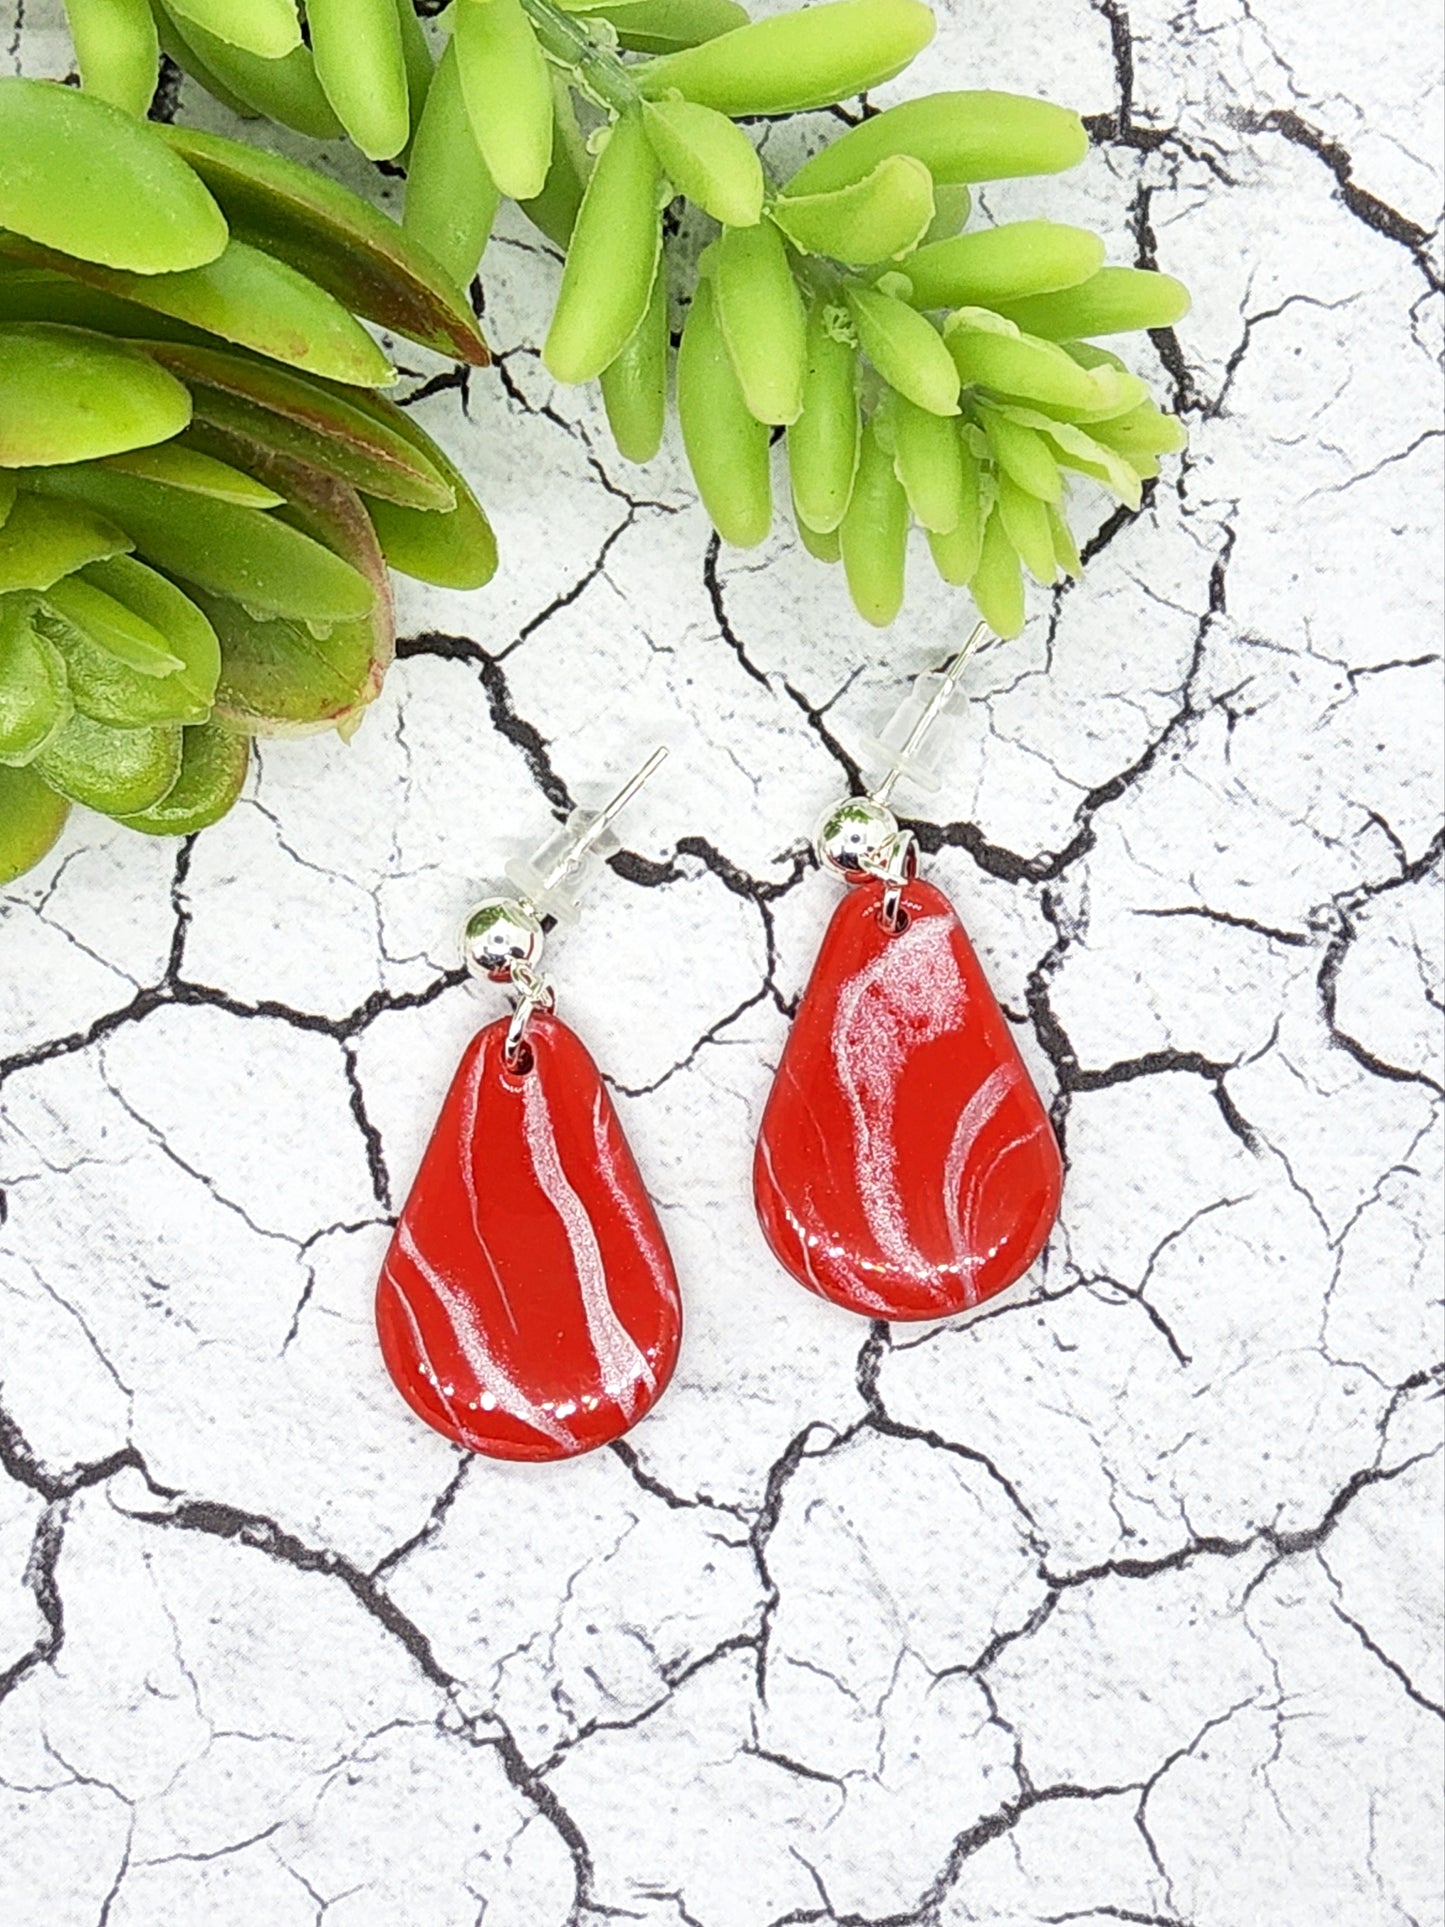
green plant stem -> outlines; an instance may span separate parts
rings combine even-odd
[[[622,113],[639,106],[641,96],[627,68],[614,49],[593,36],[584,20],[563,11],[550,0],[521,0],[543,50],[554,63],[568,70],[577,88],[610,112]]]
[[[593,34],[584,18],[563,11],[553,0],[521,0],[547,58],[569,75],[572,85],[607,112],[620,114],[637,109],[642,98],[628,67],[615,48]],[[845,276],[832,263],[799,254],[790,244],[788,250],[795,271],[806,291],[842,301]],[[761,157],[769,202],[779,193],[780,182]]]

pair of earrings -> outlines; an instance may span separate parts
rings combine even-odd
[[[659,749],[600,813],[576,812],[529,861],[507,866],[514,892],[482,901],[465,924],[465,958],[472,975],[511,987],[514,1011],[481,1030],[464,1054],[392,1240],[377,1289],[377,1323],[385,1363],[402,1396],[419,1416],[452,1441],[495,1458],[539,1461],[572,1457],[619,1437],[651,1409],[671,1378],[681,1342],[681,1305],[671,1256],[600,1073],[583,1044],[556,1015],[553,988],[540,970],[545,920],[575,921],[579,883],[616,846],[610,824],[667,753]],[[1042,1250],[1058,1210],[1063,1168],[1051,1125],[961,923],[944,893],[917,876],[917,843],[888,807],[899,783],[934,789],[940,723],[957,708],[962,667],[985,631],[981,624],[946,673],[921,676],[875,747],[876,782],[826,812],[814,841],[819,862],[851,886],[833,916],[785,1047],[759,1131],[753,1179],[758,1218],[777,1259],[806,1288],[870,1319],[936,1319],[975,1305],[1020,1277]]]

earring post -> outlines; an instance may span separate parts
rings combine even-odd
[[[578,838],[575,847],[575,854],[579,856],[585,853],[602,835],[669,755],[668,746],[660,745],[643,764],[602,808]]]
[[[975,649],[990,632],[987,623],[979,622],[955,656],[883,779],[870,793],[875,802],[886,806],[896,784],[945,709],[960,681],[963,671]]]

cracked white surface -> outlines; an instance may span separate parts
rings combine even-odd
[[[907,85],[1015,85],[1079,103],[1098,144],[1075,178],[988,190],[987,211],[1079,217],[1193,284],[1191,319],[1142,355],[1189,416],[1193,444],[1136,520],[1103,513],[1089,576],[971,673],[975,696],[926,841],[931,875],[955,895],[1060,1122],[1070,1166],[1060,1230],[1031,1280],[972,1319],[889,1335],[801,1293],[770,1263],[748,1206],[748,1157],[771,1066],[833,896],[801,856],[846,744],[961,633],[963,606],[922,579],[895,634],[879,640],[783,534],[757,556],[713,556],[675,450],[641,476],[614,459],[592,400],[550,388],[534,354],[555,269],[518,224],[488,256],[487,316],[503,365],[417,404],[474,473],[504,542],[498,582],[476,598],[404,589],[402,658],[357,741],[269,745],[242,806],[189,849],[77,820],[46,867],[0,900],[0,1915],[7,1927],[602,1927],[943,1927],[1142,1922],[1161,1927],[1438,1927],[1441,1748],[1439,524],[1438,94],[1423,5],[958,3]],[[484,875],[659,739],[675,756],[626,822],[627,851],[555,956],[565,1010],[604,1064],[674,1248],[689,1317],[680,1376],[655,1415],[614,1452],[549,1470],[463,1462],[391,1395],[369,1329],[375,1268],[447,1077],[482,1008],[456,979],[454,927]],[[32,72],[66,68],[54,0],[6,0],[0,45]]]

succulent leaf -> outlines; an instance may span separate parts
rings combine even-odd
[[[189,424],[192,404],[184,385],[141,352],[101,335],[42,322],[0,323],[0,466],[15,468],[81,461],[168,439]]]
[[[221,210],[195,171],[163,141],[158,130],[97,97],[46,81],[0,76],[0,226],[77,257],[145,274],[191,269],[215,258],[225,245],[228,231]]]
[[[269,512],[248,509],[96,466],[37,471],[35,486],[52,492],[68,506],[78,505],[112,517],[128,531],[140,553],[160,568],[214,594],[234,597],[259,610],[309,623],[353,621],[369,614],[375,599],[373,587],[348,564]]]
[[[228,812],[241,793],[250,760],[250,739],[214,723],[204,723],[183,729],[179,773],[167,794],[148,809],[120,818],[127,828],[153,835],[186,836],[211,826]]]
[[[84,503],[45,499],[22,489],[0,531],[0,594],[18,590],[45,591],[66,575],[94,561],[129,551],[136,545],[115,523]]]
[[[33,596],[14,594],[0,597],[0,764],[18,766],[31,762],[72,713],[64,665],[49,641],[35,627],[36,604]]]
[[[423,344],[476,365],[485,365],[490,357],[474,316],[444,271],[394,222],[347,189],[294,162],[222,136],[167,125],[159,130],[176,154],[190,164],[219,201],[236,235],[286,262],[336,297],[348,309]]]
[[[33,767],[60,795],[110,816],[122,816],[154,806],[169,791],[179,774],[181,758],[181,729],[171,725],[118,729],[77,713],[58,731],[38,757]]]
[[[12,881],[41,861],[58,839],[68,817],[70,806],[33,768],[10,768],[0,763],[0,885]]]

